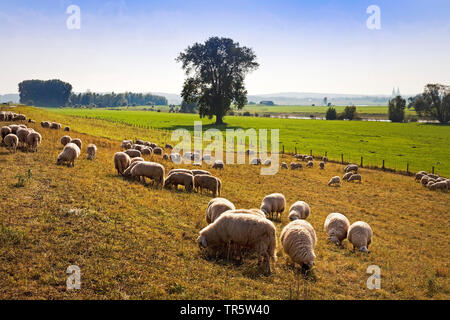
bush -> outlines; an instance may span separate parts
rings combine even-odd
[[[251,115],[249,111],[245,111],[243,114],[243,116],[250,116]]]
[[[393,122],[402,122],[404,121],[405,113],[404,111],[406,107],[406,100],[401,97],[402,96],[398,96],[393,99],[389,100],[388,111],[388,115],[389,119]]]
[[[343,113],[337,118],[341,119],[345,119],[352,120],[356,118],[357,117],[356,108],[355,106],[346,106]]]
[[[335,108],[331,107],[330,106],[327,110],[326,115],[326,120],[336,120],[337,118],[337,113]]]

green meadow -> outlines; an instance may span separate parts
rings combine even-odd
[[[279,129],[279,140],[280,150],[284,148],[285,152],[310,153],[323,156],[326,152],[329,159],[340,161],[343,154],[344,161],[353,162],[360,164],[362,156],[364,165],[376,166],[381,167],[384,159],[386,167],[405,171],[409,164],[409,171],[431,171],[433,166],[437,173],[449,176],[450,172],[450,126],[437,124],[411,123],[394,123],[359,121],[338,121],[308,120],[231,116],[225,117],[226,125],[218,126],[214,125],[214,119],[200,118],[195,114],[186,114],[159,112],[93,109],[77,109],[64,108],[60,109],[44,109],[51,114],[74,117],[99,119],[117,123],[130,125],[144,129],[154,129],[166,132],[179,128],[184,128],[192,131],[194,127],[194,121],[202,121],[204,130],[211,128],[216,128],[223,131],[228,128],[235,129]],[[123,139],[119,131],[103,135],[115,139]]]

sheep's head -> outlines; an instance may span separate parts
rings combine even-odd
[[[207,247],[207,243],[206,239],[204,235],[202,235],[198,237],[197,240],[199,247],[207,248],[205,247]]]
[[[367,253],[369,253],[369,251],[367,247],[366,246],[362,246],[364,247],[359,248],[359,251]]]
[[[331,235],[329,239],[331,242],[339,246],[341,245],[341,241],[334,235]]]
[[[299,220],[300,218],[298,214],[298,213],[293,211],[293,213],[292,211],[289,215],[289,219],[290,221]]]

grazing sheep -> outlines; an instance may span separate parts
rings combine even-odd
[[[345,173],[342,179],[344,181],[348,181],[348,179],[355,173],[351,172],[346,172],[348,173]]]
[[[420,182],[420,180],[423,179],[421,178],[427,174],[420,173],[416,173],[415,177],[415,181]]]
[[[201,174],[206,175],[211,175],[211,173],[210,172],[205,170],[195,169],[196,170],[191,170],[192,175],[195,175],[193,176]]]
[[[131,161],[130,165],[125,169],[122,175],[124,177],[131,178],[132,176],[131,171],[134,167],[138,163],[145,161],[146,160],[139,160],[133,161],[133,159],[142,159],[137,157],[138,158],[132,158]],[[139,181],[141,180],[140,177],[135,177],[135,179]]]
[[[210,161],[212,161],[212,156],[209,154],[204,154],[202,158],[202,161],[204,161],[209,164]]]
[[[173,146],[169,144],[165,144],[165,148],[168,149],[172,150],[173,148]]]
[[[428,176],[432,179],[437,180],[439,177],[439,175],[433,174],[428,174]]]
[[[150,143],[149,146],[153,149],[159,146],[155,143]]]
[[[328,183],[328,186],[335,185],[336,185],[340,186],[341,182],[341,180],[339,176],[336,176],[332,177]]]
[[[157,147],[153,148],[153,154],[158,155],[162,155],[163,151],[164,150],[160,147]]]
[[[71,143],[72,143],[76,144],[79,148],[81,151],[82,147],[82,143],[81,139],[77,138],[73,139],[72,138]]]
[[[167,177],[165,181],[165,185],[163,185],[167,188],[171,188],[173,185],[177,189],[179,185],[180,185],[184,186],[186,191],[191,192],[193,189],[194,182],[194,178],[191,174],[183,172],[174,172]]]
[[[276,237],[276,229],[272,222],[255,214],[242,214],[225,212],[212,223],[200,231],[200,235],[197,239],[199,246],[206,248],[223,248],[231,244],[235,245],[241,248],[245,248],[258,254],[258,264],[264,263],[269,273],[271,270],[270,261],[276,261],[276,248],[277,244]]]
[[[62,152],[59,155],[57,159],[57,165],[63,164],[66,161],[69,167],[71,166],[74,167],[74,163],[75,159],[79,157],[80,153],[80,149],[79,149],[78,145],[77,145],[73,143],[68,143],[64,148]]]
[[[181,157],[179,153],[171,153],[170,156],[170,160],[174,163],[178,164],[181,163]]]
[[[169,171],[168,175],[169,175],[176,172],[182,172],[187,173],[191,175],[193,175],[193,172],[192,171],[188,169],[179,168],[177,169],[173,169]]]
[[[13,132],[12,131],[10,127],[8,126],[4,126],[0,129],[2,140],[3,143],[3,139],[9,134]]]
[[[431,178],[427,175],[426,175],[422,177],[420,181],[423,186],[426,186],[428,183],[430,179]]]
[[[450,179],[446,179],[446,181],[448,189],[450,189]]]
[[[140,139],[136,139],[136,144],[141,145],[145,145],[145,141]]]
[[[142,157],[142,153],[140,151],[133,149],[128,149],[123,152],[127,154],[132,158],[137,157]]]
[[[427,184],[426,187],[431,190],[435,190],[434,189],[433,185],[436,183],[435,180],[430,179]]]
[[[26,116],[22,114],[18,114],[14,116],[13,121],[24,121],[26,120]]]
[[[262,162],[260,158],[252,158],[250,161],[250,165],[260,165]]]
[[[201,174],[199,175],[194,176],[194,187],[198,192],[199,188],[201,193],[203,189],[205,189],[210,191],[213,193],[214,197],[220,196],[221,186],[221,182],[219,178],[209,175]]]
[[[361,182],[360,183],[362,182],[362,178],[360,174],[353,174],[348,178],[348,182],[357,181]]]
[[[145,146],[143,145],[136,144],[132,146],[133,149],[141,151],[144,147],[145,149]]]
[[[115,167],[119,175],[123,175],[124,171],[129,167],[131,163],[131,159],[129,155],[123,152],[116,152],[114,156],[114,161]]]
[[[299,219],[307,219],[310,213],[310,208],[309,206],[306,202],[302,201],[298,201],[291,205],[291,206],[289,210],[289,215],[288,217],[290,221],[296,220]]]
[[[152,155],[153,151],[154,150],[150,147],[143,147],[143,149],[142,147],[140,151],[142,155],[143,156],[148,156]]]
[[[87,159],[89,160],[93,160],[95,157],[97,152],[97,148],[95,144],[89,144],[87,147],[87,155],[88,153]]]
[[[144,158],[140,157],[136,157],[131,159],[131,163],[130,164],[135,162],[138,161],[145,161]]]
[[[212,168],[215,169],[222,169],[224,168],[224,164],[223,161],[219,160],[215,160],[213,165]]]
[[[358,165],[354,164],[348,164],[345,168],[344,170],[346,173],[350,171],[354,171],[356,174],[358,170]]]
[[[215,221],[220,215],[226,211],[230,210],[234,210],[236,209],[234,204],[230,201],[224,198],[217,197],[219,198],[213,198],[208,204],[206,211],[206,219],[207,223],[211,223]]]
[[[11,130],[11,133],[15,134],[15,136],[17,132],[20,127],[19,125],[13,124],[8,126],[10,127]]]
[[[9,151],[14,153],[16,152],[19,141],[18,137],[15,134],[11,133],[7,135],[6,135],[3,141],[6,147]]]
[[[127,149],[131,149],[132,145],[132,140],[123,140],[121,143],[121,148],[126,150]]]
[[[144,184],[146,183],[145,179],[146,177],[156,182],[159,187],[164,188],[164,181],[165,171],[164,166],[158,163],[154,162],[148,162],[145,161],[141,162],[137,162],[135,166],[131,170],[131,176],[136,177],[142,180]]]
[[[288,169],[288,165],[284,162],[281,163],[281,168],[286,169]]]
[[[270,216],[273,220],[273,214],[276,213],[278,219],[281,221],[281,214],[284,212],[286,204],[286,200],[283,194],[279,193],[274,193],[266,196],[264,198],[261,204],[260,209],[262,212],[266,214],[266,216]]]
[[[348,230],[348,239],[353,245],[354,251],[356,247],[360,251],[368,253],[369,252],[368,248],[371,243],[373,233],[371,227],[365,222],[361,221],[357,221],[350,226]]]
[[[70,127],[68,126],[67,125],[64,129],[64,131],[69,132],[70,131]]]
[[[256,154],[257,153],[253,150],[247,149],[246,152],[247,157],[248,156]]]
[[[271,164],[271,160],[270,159],[266,159],[264,162],[264,166],[270,166]]]
[[[322,160],[319,164],[320,169],[323,170],[325,166],[325,162],[323,161]]]
[[[294,220],[284,227],[281,234],[281,242],[285,253],[290,257],[294,264],[299,264],[304,269],[308,270],[312,268],[314,264],[315,254],[314,250],[317,240],[315,231],[311,224],[305,220]]]
[[[63,136],[60,140],[61,144],[64,146],[71,142],[72,140],[72,138],[70,136],[67,135]]]
[[[305,161],[309,161],[307,162],[312,161],[313,161],[314,157],[313,159],[313,156],[304,156],[303,160]]]
[[[42,140],[42,136],[37,132],[33,131],[28,134],[27,137],[26,144],[27,142],[28,149],[34,152],[36,152],[38,151],[38,147],[40,144]]]
[[[162,158],[164,159],[162,160],[168,161],[169,159],[169,155],[166,153],[164,153]]]
[[[308,161],[308,163],[306,165],[307,168],[313,168],[314,163],[312,162],[314,161]]]
[[[30,130],[21,127],[21,128],[18,129],[16,135],[18,137],[19,141],[19,147],[20,145],[25,146],[26,144],[26,139],[30,132]]]
[[[41,124],[42,127],[45,128],[50,128],[50,122],[48,121],[42,121]]]
[[[50,125],[50,129],[55,129],[57,130],[61,128],[61,124],[55,122],[51,122]]]
[[[441,181],[434,183],[432,187],[433,187],[433,190],[442,190],[447,191],[449,189],[448,186],[447,181]]]
[[[290,163],[290,170],[302,169],[303,167],[302,163],[295,162],[291,162],[293,163]]]
[[[327,217],[324,223],[324,231],[328,234],[329,240],[337,245],[341,245],[343,240],[347,238],[347,233],[350,226],[350,223],[346,216],[340,213],[330,213]]]

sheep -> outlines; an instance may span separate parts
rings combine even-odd
[[[202,174],[207,175],[211,175],[211,173],[210,172],[205,170],[195,169],[196,170],[191,170],[193,176],[194,174],[194,176],[197,175]]]
[[[131,159],[129,155],[123,152],[116,152],[114,156],[114,162],[116,170],[119,175],[123,175],[124,171],[129,167],[131,163]]]
[[[309,161],[313,161],[314,157],[313,159],[313,156],[304,156],[303,160],[306,161],[311,162]]]
[[[303,160],[303,155],[299,154],[295,154],[294,157],[298,160]]]
[[[153,149],[159,146],[155,143],[150,143],[149,146]]]
[[[247,149],[246,152],[247,157],[248,156],[256,154],[257,153],[253,150]]]
[[[169,171],[168,175],[169,175],[176,172],[182,172],[187,173],[193,176],[194,175],[192,171],[188,169],[178,168],[177,169],[173,169]]]
[[[73,143],[68,143],[64,148],[63,150],[59,155],[57,159],[57,163],[55,164],[59,165],[65,162],[67,162],[68,166],[70,167],[70,166],[74,167],[74,163],[75,159],[79,157],[80,153],[80,149],[79,149],[78,145],[77,145]]]
[[[97,152],[97,148],[95,144],[89,144],[87,147],[87,155],[88,153],[87,159],[89,160],[93,160],[95,157]]]
[[[427,185],[429,180],[430,180],[430,177],[427,175],[426,175],[422,177],[420,181],[423,186],[426,186]]]
[[[284,227],[281,234],[281,242],[285,253],[290,257],[294,264],[299,264],[304,269],[308,270],[312,268],[314,264],[315,254],[314,250],[317,240],[315,231],[311,224],[305,220],[294,220]]]
[[[132,145],[132,140],[123,140],[121,143],[121,148],[127,150],[127,149],[131,149]]]
[[[347,233],[350,226],[350,223],[347,217],[340,213],[330,213],[327,217],[324,223],[324,229],[328,236],[329,240],[337,245],[341,245],[343,240],[347,238]]]
[[[143,151],[141,150],[145,147],[144,145],[136,144],[131,147],[136,150]]]
[[[433,187],[436,182],[435,181],[435,180],[430,179],[427,184],[426,187],[431,190],[435,190],[435,188]]]
[[[420,173],[416,173],[415,177],[415,181],[420,182],[421,178],[427,174]]]
[[[234,204],[230,201],[224,198],[217,197],[219,198],[213,198],[208,204],[206,211],[206,220],[208,224],[213,222],[223,213],[229,210],[234,210],[236,209]]]
[[[42,121],[41,124],[42,127],[45,128],[50,128],[50,122],[48,121]]]
[[[143,147],[140,151],[143,157],[144,156],[151,156],[153,152],[153,149],[150,147]]]
[[[131,178],[132,176],[131,171],[137,163],[145,161],[146,160],[140,160],[132,161],[135,159],[143,159],[138,157],[136,158],[132,158],[131,161],[130,165],[125,169],[122,175],[124,177]],[[139,181],[141,180],[140,177],[135,177],[135,179]]]
[[[0,121],[5,121],[6,119],[6,112],[5,111],[1,111],[0,114]]]
[[[322,160],[319,164],[320,169],[323,170],[325,167],[325,162],[323,161]]]
[[[170,160],[174,163],[178,164],[181,163],[181,157],[179,153],[171,153],[170,156]]]
[[[313,168],[314,163],[312,162],[314,161],[308,161],[306,165],[307,168]]]
[[[213,176],[202,174],[198,175],[194,175],[194,187],[198,192],[199,188],[201,193],[203,189],[206,189],[212,192],[214,196],[215,197],[220,196],[221,188],[221,182],[219,178]]]
[[[70,131],[70,127],[68,126],[67,125],[64,129],[64,131],[69,132]]]
[[[277,217],[279,216],[279,220],[281,221],[281,214],[284,212],[286,204],[286,200],[283,194],[279,193],[273,193],[264,197],[261,204],[260,209],[260,210],[268,216],[270,216],[273,220],[273,213],[276,213]]]
[[[18,145],[19,141],[18,137],[15,134],[11,133],[7,135],[6,135],[3,141],[7,149],[11,152],[15,153]]]
[[[325,163],[329,161],[327,157],[328,156],[324,156],[322,159],[323,163],[324,161]]]
[[[446,181],[448,189],[450,189],[450,179],[446,179]]]
[[[348,178],[348,182],[357,181],[361,182],[360,183],[362,182],[362,178],[360,174],[353,174]]]
[[[341,180],[339,176],[335,176],[331,178],[328,183],[328,186],[335,185],[340,186],[341,182]]]
[[[33,132],[28,133],[26,143],[28,147],[28,149],[34,152],[36,152],[38,151],[38,147],[42,140],[42,136],[37,132],[33,131]]]
[[[264,162],[264,166],[270,166],[271,164],[271,160],[270,159],[266,159]]]
[[[344,181],[348,181],[348,179],[354,174],[351,170],[350,172],[345,173],[342,179]]]
[[[288,165],[284,162],[281,163],[281,168],[284,169],[288,169]]]
[[[72,138],[71,143],[72,143],[76,144],[79,148],[81,151],[82,147],[82,143],[81,139],[77,138],[73,139]]]
[[[373,233],[370,225],[362,221],[358,221],[349,226],[347,238],[353,244],[353,249],[358,248],[358,250],[364,252],[368,253],[369,252],[368,248],[371,243]]]
[[[302,201],[298,201],[291,205],[289,211],[288,219],[291,221],[299,219],[307,219],[310,213],[310,208],[308,204],[306,202]]]
[[[262,162],[260,158],[252,158],[250,161],[250,165],[260,165]]]
[[[63,136],[60,140],[61,144],[64,146],[71,142],[72,140],[72,138],[70,136],[67,135]]]
[[[429,177],[435,180],[439,178],[439,175],[433,174],[428,174]]]
[[[36,123],[36,121],[32,119],[28,119],[28,123]]]
[[[433,190],[446,190],[450,189],[448,187],[447,181],[440,181],[435,183],[434,183],[432,187],[433,187]]]
[[[55,122],[51,122],[50,125],[50,129],[55,129],[57,130],[61,128],[61,124]]]
[[[136,144],[141,145],[145,145],[145,141],[140,139],[136,139]]]
[[[169,159],[169,155],[166,153],[164,153],[162,158],[164,159],[162,160],[168,161]]]
[[[164,181],[165,171],[164,166],[158,163],[152,162],[148,162],[144,161],[142,162],[137,162],[135,166],[131,170],[131,176],[134,177],[142,178],[143,183],[145,184],[145,177],[149,178],[153,180],[157,183],[157,186],[164,187]]]
[[[269,274],[271,271],[270,261],[276,262],[276,249],[277,245],[276,236],[276,229],[272,222],[255,214],[242,214],[225,212],[211,224],[201,230],[197,241],[200,247],[207,248],[222,248],[231,244],[241,247],[245,247],[251,251],[255,251],[258,255],[258,264],[264,263]]]
[[[303,167],[304,166],[300,163],[296,162],[292,162],[291,164],[290,162],[290,168],[291,170],[302,169]]]
[[[132,158],[137,157],[142,157],[142,153],[140,151],[133,149],[128,149],[123,152],[127,154]]]
[[[172,150],[173,148],[173,146],[169,144],[165,144],[165,148],[168,149]]]
[[[179,184],[184,186],[186,191],[191,192],[193,189],[194,181],[194,177],[188,173],[182,172],[174,172],[167,177],[165,181],[165,187],[170,188],[174,185],[177,190]]]
[[[345,168],[344,170],[345,172],[346,173],[350,171],[354,171],[356,174],[358,171],[358,165],[354,164],[348,164]]]
[[[212,168],[215,169],[222,169],[224,168],[224,164],[223,161],[219,160],[215,160],[213,165]]]
[[[144,158],[140,157],[136,157],[131,159],[131,163],[130,164],[135,162],[138,161],[145,161]]]
[[[209,154],[204,154],[202,158],[202,161],[204,161],[209,164],[209,162],[213,161],[212,160],[212,156]]]
[[[11,133],[15,135],[16,135],[17,132],[20,127],[18,126],[20,125],[13,124],[8,126],[10,127],[11,130]]]
[[[153,148],[153,154],[158,155],[162,155],[163,151],[164,150],[160,147],[157,147]]]
[[[13,121],[24,121],[26,120],[26,116],[22,114],[17,114],[13,119]]]
[[[10,127],[8,126],[3,126],[0,130],[2,139],[2,143],[4,139],[8,134],[12,133],[12,131]]]

